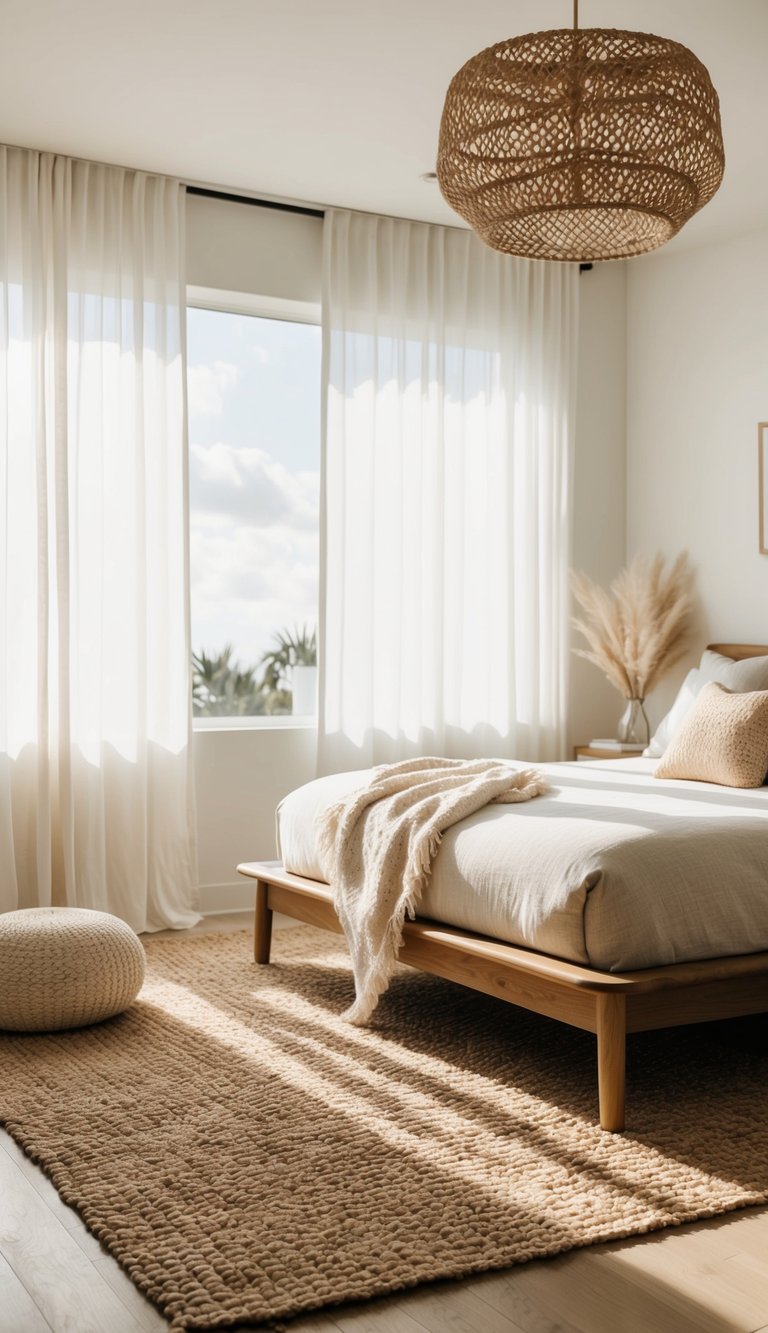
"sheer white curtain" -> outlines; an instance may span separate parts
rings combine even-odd
[[[184,365],[183,198],[179,182],[23,150],[1,149],[0,154],[0,780],[0,909],[59,903],[113,911],[138,930],[190,925],[197,917],[190,721]]]
[[[500,756],[549,760],[563,756],[566,700],[571,437],[573,433],[578,275],[574,266],[541,264],[500,256],[467,231],[334,210],[326,215],[324,249],[325,482],[322,537],[320,770],[329,772],[426,753],[457,757]]]

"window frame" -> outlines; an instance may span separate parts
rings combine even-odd
[[[186,306],[204,310],[320,326],[322,308],[320,303],[186,284]],[[215,731],[318,730],[318,716],[296,715],[273,715],[196,717],[192,711],[192,732]],[[190,512],[188,504],[188,526]],[[190,711],[192,703],[190,692]]]
[[[244,292],[238,292],[187,284],[186,291],[186,306],[226,313],[247,315],[259,318],[270,318],[288,322],[321,325],[321,302],[309,302]]]

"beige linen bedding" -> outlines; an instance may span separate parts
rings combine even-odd
[[[768,787],[744,791],[697,782],[655,780],[656,759],[631,759],[539,766],[554,788],[549,794],[513,809],[489,805],[446,831],[420,904],[419,915],[606,970],[627,970],[768,949]],[[289,794],[278,807],[278,842],[285,869],[322,881],[314,824],[321,810],[368,781],[371,770],[321,778]]]

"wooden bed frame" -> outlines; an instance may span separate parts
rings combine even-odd
[[[418,918],[404,925],[404,942],[398,959],[409,965],[596,1034],[600,1126],[617,1132],[624,1129],[626,1034],[768,1011],[768,951],[624,973],[603,972],[445,925]],[[341,932],[328,884],[289,874],[278,861],[240,864],[238,872],[256,881],[254,956],[257,963],[269,963],[273,911],[325,929]],[[768,646],[717,644],[709,647],[737,660],[768,654]]]

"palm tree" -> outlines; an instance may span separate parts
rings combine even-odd
[[[291,684],[290,670],[296,666],[315,666],[317,662],[317,651],[316,630],[305,625],[300,629],[294,625],[293,631],[284,630],[274,634],[275,646],[263,654],[259,662],[263,670],[261,686],[269,691],[290,690]]]
[[[193,682],[193,711],[196,716],[254,716],[277,710],[269,709],[266,693],[262,685],[256,678],[256,667],[240,668],[239,664],[232,661],[233,645],[228,642],[216,656],[208,656],[204,650],[192,654]]]

